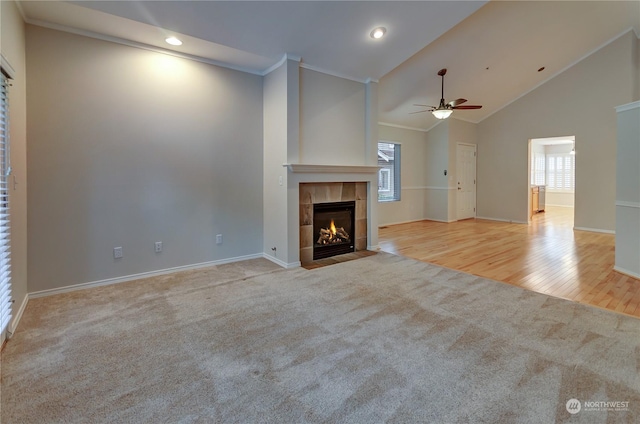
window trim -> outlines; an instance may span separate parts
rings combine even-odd
[[[575,193],[575,171],[576,169],[575,156],[568,153],[551,153],[546,155],[546,175],[547,191],[551,192],[566,193]],[[566,175],[569,170],[565,170],[566,159],[570,159],[571,167],[571,173],[570,188],[558,188],[556,182],[558,176],[566,180]],[[552,160],[556,161],[556,158],[563,158],[563,167],[562,171],[558,172],[555,165],[553,167],[553,171],[551,170],[550,161]],[[550,184],[551,180],[550,173],[554,174],[553,180],[554,184]]]
[[[389,172],[389,190],[382,190],[378,187],[378,202],[397,202],[401,201],[401,143],[396,141],[382,140],[378,140],[378,151],[380,148],[380,144],[389,144],[394,145],[394,159],[393,170],[386,168]],[[393,197],[381,198],[380,193],[393,193]],[[378,181],[380,181],[380,173],[384,169],[380,169],[378,173]]]
[[[383,183],[382,186],[379,183],[378,191],[386,192],[390,192],[391,190],[390,182],[391,180],[391,170],[388,168],[383,168],[379,170],[380,175],[381,174],[387,174],[386,181],[386,187]],[[379,177],[379,181],[385,181],[385,177],[381,178]]]
[[[531,163],[531,185],[533,186],[546,185],[547,177],[547,155],[543,153],[536,152],[532,154]]]
[[[0,74],[0,343],[4,342],[9,331],[9,325],[13,316],[13,308],[11,276],[11,248],[10,235],[11,231],[10,218],[10,200],[9,177],[11,173],[10,158],[10,125],[9,90],[12,68],[5,69],[6,60],[2,56]]]

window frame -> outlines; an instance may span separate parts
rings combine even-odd
[[[377,145],[378,149],[378,165],[382,167],[378,172],[378,202],[396,202],[401,201],[401,143],[392,141],[383,140],[379,140]],[[385,166],[385,161],[389,162],[386,155],[382,155],[382,160],[380,152],[382,148],[388,148],[388,145],[393,145],[393,149],[394,153],[392,166]],[[383,172],[388,172],[388,177],[389,185],[388,189],[381,188],[380,184]]]
[[[379,170],[379,176],[378,191],[381,192],[390,192],[391,190],[391,183],[390,185],[391,177],[391,169],[387,168],[383,168]],[[382,175],[386,173],[386,178]]]
[[[547,177],[547,155],[544,153],[539,153],[537,152],[532,155],[531,162],[531,185],[533,186],[546,185]]]
[[[9,88],[12,77],[12,68],[5,66],[6,62],[3,56],[0,68],[0,343],[4,342],[9,331],[9,325],[13,316],[13,308],[11,276],[11,250],[10,235],[11,231],[10,220],[10,200],[9,177],[11,173],[10,156],[10,121]]]
[[[570,153],[551,153],[546,155],[546,180],[547,190],[552,192],[575,193],[575,155],[571,155]],[[561,159],[562,168],[558,170],[558,159]],[[561,180],[561,184],[557,183]],[[553,166],[551,164],[553,160]]]

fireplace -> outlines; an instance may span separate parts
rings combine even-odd
[[[367,196],[369,182],[305,182],[299,184],[300,252],[300,261],[302,265],[310,264],[319,257],[317,253],[325,257],[367,249]],[[322,228],[331,231],[331,220],[333,218],[337,236],[339,227],[350,237],[351,243],[342,243],[343,236],[339,237],[341,243],[331,243],[335,246],[316,249]],[[335,215],[319,221],[316,216],[319,207],[321,215],[329,210],[323,210],[326,204],[338,208]],[[351,208],[351,215],[347,220],[342,214],[349,213],[343,209],[345,205]]]
[[[355,251],[355,201],[348,201],[344,202],[319,203],[313,205],[313,234],[314,238],[313,251],[313,259],[315,260]]]

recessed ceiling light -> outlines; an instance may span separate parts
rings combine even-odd
[[[377,27],[371,31],[370,36],[371,38],[378,39],[382,38],[385,34],[386,32],[386,28],[382,27]]]
[[[165,39],[165,41],[169,44],[176,46],[178,46],[182,45],[182,41],[181,41],[177,38],[172,36]]]

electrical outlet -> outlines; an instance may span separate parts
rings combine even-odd
[[[162,250],[163,246],[161,241],[157,242],[155,242],[155,252],[157,253],[162,252]]]
[[[222,244],[223,241],[222,234],[217,234],[216,237],[216,244]]]
[[[119,259],[123,257],[123,251],[122,247],[116,247],[113,249],[113,253],[114,259]]]

